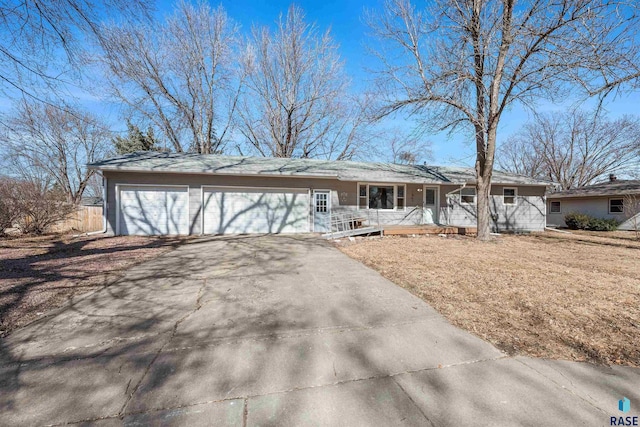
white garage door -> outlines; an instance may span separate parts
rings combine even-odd
[[[127,235],[167,235],[188,234],[188,187],[154,186],[119,186],[118,234]]]
[[[304,233],[309,232],[309,200],[308,189],[293,189],[213,188],[205,188],[203,193],[204,201],[204,225],[203,229],[205,234],[262,233]]]

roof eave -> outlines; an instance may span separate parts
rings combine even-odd
[[[103,167],[91,167],[89,168],[105,172],[130,173],[160,173],[177,174],[200,175],[236,176],[265,177],[278,177],[307,178],[330,179],[337,179],[338,175],[318,175],[308,174],[304,175],[276,174],[254,173],[231,173],[208,171],[180,170],[180,171],[161,169],[156,170],[146,169],[123,168]]]

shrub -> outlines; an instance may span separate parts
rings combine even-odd
[[[588,225],[588,230],[597,231],[615,231],[620,223],[614,219],[607,219],[591,218]]]
[[[74,205],[67,201],[64,193],[54,186],[49,185],[46,181],[30,180],[22,180],[7,178],[0,178],[0,236],[5,234],[6,230],[15,226],[24,234],[41,234],[45,232],[54,224],[64,219],[75,209]]]
[[[75,209],[74,205],[66,201],[64,193],[55,187],[51,187],[44,182],[30,181],[23,181],[16,184],[18,188],[16,204],[20,213],[20,217],[17,223],[22,233],[29,234],[43,234],[54,224],[66,218]]]
[[[564,216],[565,222],[568,228],[574,230],[587,229],[592,218],[586,214],[574,213],[570,213]]]
[[[17,188],[13,180],[6,178],[0,178],[0,237],[5,234],[7,229],[12,228],[19,217],[20,213],[16,202]]]
[[[614,219],[607,219],[595,218],[585,214],[575,213],[570,213],[565,216],[565,222],[569,229],[578,230],[605,231],[615,231],[620,223]]]

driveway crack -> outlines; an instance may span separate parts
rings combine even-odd
[[[589,405],[601,412],[606,413],[608,412],[605,409],[600,407],[592,401],[586,398],[579,393],[574,391],[547,375],[530,365],[524,361],[518,358],[514,358],[514,360],[527,367],[554,384],[562,390],[572,395],[585,402]],[[550,367],[557,372],[568,381],[571,385],[575,387],[571,381],[563,374],[552,366]],[[591,399],[594,399],[586,393]]]
[[[197,291],[195,303],[193,309],[184,315],[174,323],[171,334],[155,354],[151,360],[147,365],[143,374],[140,379],[131,390],[118,414],[118,417],[123,418],[127,408],[130,403],[147,376],[151,368],[162,352],[171,342],[175,336],[180,325],[184,321],[199,310],[203,305],[201,300],[207,283],[207,279],[203,279],[203,282]],[[129,389],[130,381],[126,389]]]
[[[412,403],[420,412],[423,416],[429,423],[432,427],[435,427],[435,424],[433,422],[426,414],[422,409],[415,401],[412,397],[402,386],[396,379],[395,376],[391,376],[391,379],[402,391]]]

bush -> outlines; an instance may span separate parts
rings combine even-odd
[[[18,182],[18,195],[16,203],[20,213],[20,217],[17,224],[23,234],[43,234],[54,224],[66,218],[75,209],[74,205],[66,201],[64,193],[54,187],[52,188],[44,182],[26,181]]]
[[[586,214],[574,213],[570,213],[564,216],[565,222],[569,229],[577,230],[588,229],[589,224],[592,218]]]
[[[19,209],[17,205],[17,188],[14,181],[7,178],[0,178],[0,237],[5,234],[7,229],[12,228],[17,220],[19,219],[20,215]]]
[[[66,218],[75,208],[73,204],[67,202],[65,194],[54,186],[50,186],[47,182],[30,181],[7,178],[0,178],[0,236],[5,234],[6,230],[15,226],[24,234],[43,234],[54,224]]]
[[[578,230],[605,231],[615,231],[620,223],[614,219],[607,219],[595,218],[585,214],[575,213],[570,213],[565,216],[565,222],[569,229]]]
[[[620,223],[616,219],[607,219],[591,218],[588,225],[588,230],[595,231],[615,231]]]

